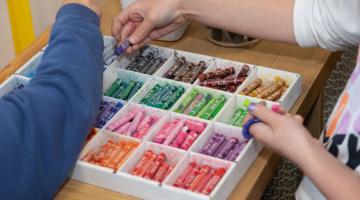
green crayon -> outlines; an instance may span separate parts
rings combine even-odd
[[[177,87],[177,90],[173,93],[172,94],[170,97],[171,98],[168,98],[166,102],[164,102],[162,107],[160,108],[166,109],[166,110],[170,108],[171,108],[171,107],[180,97],[184,92],[186,90],[182,87],[181,86]]]
[[[189,113],[190,116],[196,116],[204,106],[206,106],[212,98],[212,95],[208,94],[206,94],[202,99]]]
[[[124,100],[127,100],[129,95],[130,95],[131,91],[135,85],[136,82],[134,81],[130,81],[126,88],[125,88],[121,94],[116,97],[116,98]]]
[[[171,85],[167,84],[164,86],[160,86],[160,90],[150,98],[147,104],[148,106],[155,107],[156,103],[157,103],[166,95],[167,95],[168,92],[170,92],[170,86]]]
[[[122,81],[121,82],[120,78],[119,78],[115,80],[111,86],[107,91],[105,94],[105,96],[107,96],[111,97],[116,91],[120,86]]]
[[[209,103],[208,101],[208,104],[203,107],[197,115],[197,117],[203,118],[205,119],[208,118],[204,116],[203,115],[204,115],[204,112],[205,114],[212,105],[213,107],[213,104],[215,104],[217,100],[214,98],[213,97]],[[201,117],[202,115],[203,116],[203,117]]]
[[[212,120],[223,107],[225,103],[226,99],[227,98],[223,95],[222,95],[218,98],[218,102],[215,107],[211,112],[210,120],[211,118]]]
[[[153,96],[154,95],[159,91],[160,91],[161,87],[159,84],[156,84],[142,99],[140,102],[140,104],[147,104],[148,102]]]
[[[136,93],[136,92],[140,90],[140,89],[143,85],[143,83],[141,82],[136,82],[136,83],[131,92],[128,98],[129,99],[133,97]]]
[[[232,116],[229,121],[231,125],[234,125],[236,121],[239,121],[237,120],[241,117],[243,110],[244,109],[239,108],[241,109],[236,110],[236,111]]]
[[[190,92],[185,98],[179,105],[175,110],[175,112],[181,113],[186,109],[199,93],[196,89],[191,90]]]
[[[111,97],[115,98],[120,94],[124,91],[123,90],[127,87],[127,84],[124,82],[122,82],[120,86],[116,91]]]
[[[175,93],[177,89],[177,87],[175,86],[170,86],[169,89],[169,91],[165,94],[155,103],[155,107],[158,108],[162,108],[165,102],[167,102],[169,98],[171,98],[174,92]]]
[[[238,120],[237,118],[237,120],[233,125],[238,127],[242,127],[243,126],[243,122],[245,119],[248,113],[248,111],[247,110],[243,110],[243,111],[240,116]]]

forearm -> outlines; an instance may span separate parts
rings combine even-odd
[[[294,29],[293,20],[294,0],[269,0],[265,1],[261,0],[253,0],[249,1],[245,0],[228,0],[224,1],[214,0],[182,0],[182,8],[189,19],[211,26],[221,28],[230,31],[264,39],[280,41],[284,42],[295,43]]]
[[[304,152],[302,158],[295,162],[299,165],[302,170],[315,184],[324,195],[329,199],[360,199],[360,176],[348,167],[339,162],[336,158],[329,153],[319,142],[313,141],[308,147],[304,147]]]
[[[6,96],[0,99],[0,118],[3,124],[0,130],[0,157],[4,163],[1,167],[0,178],[0,184],[4,186],[0,192],[0,199],[51,199],[73,168],[83,144],[97,113],[101,98],[103,64],[102,63],[102,53],[103,45],[102,36],[99,30],[99,19],[95,13],[85,7],[77,5],[67,5],[59,11],[56,22],[53,27],[48,47],[34,77],[25,88],[12,95]]]

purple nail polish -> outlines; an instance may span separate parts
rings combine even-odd
[[[251,112],[253,112],[256,108],[257,104],[256,103],[252,103],[248,106],[248,110]]]

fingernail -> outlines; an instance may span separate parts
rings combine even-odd
[[[255,111],[257,104],[253,103],[252,103],[248,106],[248,110],[251,112]]]
[[[137,40],[136,42],[137,38],[136,36],[131,36],[129,39],[130,44],[136,44]]]
[[[273,112],[280,113],[281,108],[279,104],[273,104],[271,109]]]

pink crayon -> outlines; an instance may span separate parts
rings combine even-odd
[[[132,136],[135,132],[136,131],[136,127],[137,127],[144,116],[145,112],[144,114],[144,111],[141,111],[137,112],[129,128],[126,133],[126,135]]]
[[[189,130],[194,131],[200,134],[204,131],[206,127],[206,123],[198,121],[191,120],[187,120],[186,122],[186,126],[188,126]]]
[[[187,131],[188,131],[188,127],[186,126],[184,127],[183,127],[182,131],[177,135],[175,139],[171,145],[172,146],[177,148],[181,146],[185,140],[188,134]]]
[[[174,120],[174,121],[166,123],[161,129],[155,136],[153,139],[153,142],[161,144],[163,143],[167,136],[174,127],[178,121],[179,120]]]
[[[139,131],[144,128],[145,125],[150,123],[152,119],[151,120],[151,116],[148,115],[144,117],[141,121],[136,129],[136,131]]]
[[[167,136],[164,142],[162,143],[165,145],[170,145],[174,140],[183,127],[185,123],[185,120],[180,120],[176,125],[170,132]]]
[[[126,123],[114,131],[121,134],[123,134],[127,131],[131,124],[131,122],[128,122]]]
[[[133,112],[131,112],[127,114],[127,115],[112,123],[108,126],[107,127],[106,129],[110,131],[113,131],[117,129],[121,126],[130,121],[135,117],[136,113],[135,111]]]
[[[185,140],[181,146],[180,148],[186,150],[188,150],[194,142],[197,139],[198,135],[195,131],[191,131],[187,136]]]
[[[133,137],[140,139],[142,139],[147,133],[151,127],[151,126],[150,124],[146,124],[142,129],[134,134]]]

